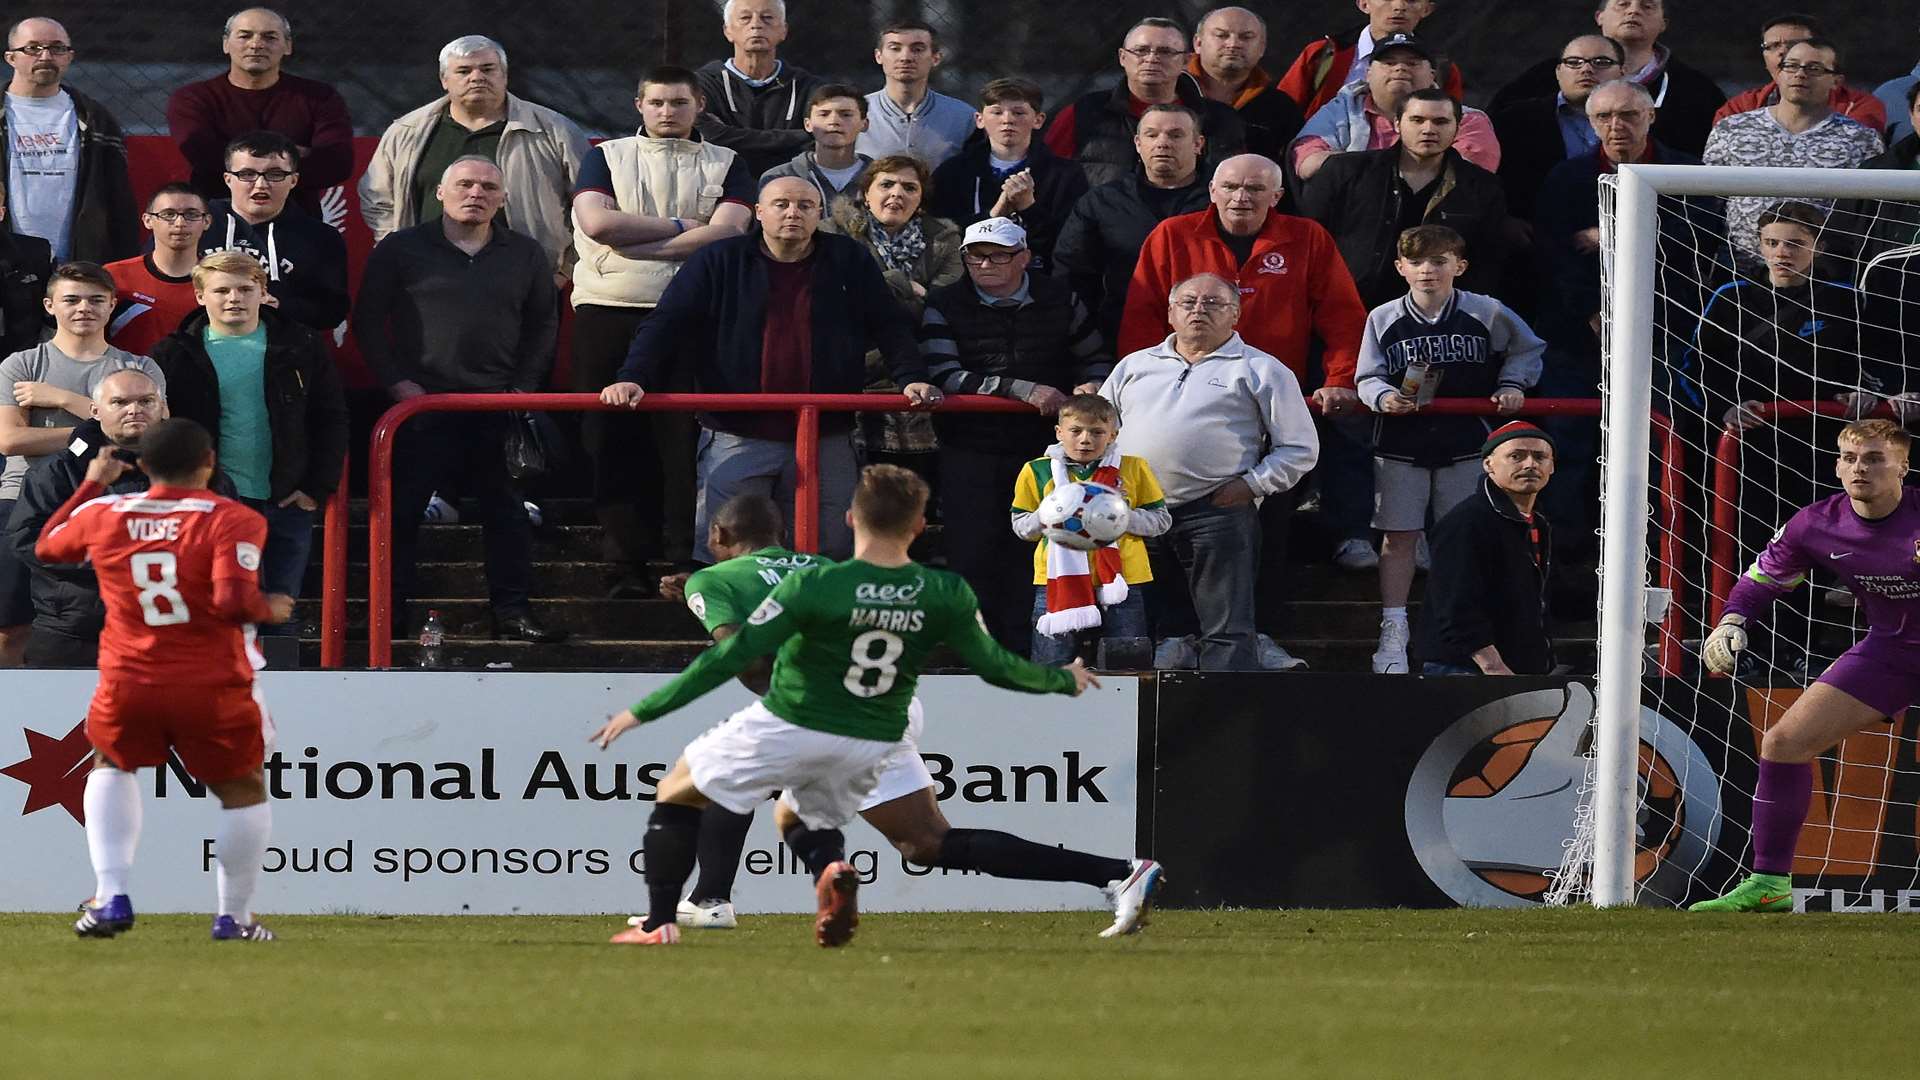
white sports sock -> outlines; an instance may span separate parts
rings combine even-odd
[[[113,896],[127,894],[129,875],[142,827],[142,807],[136,778],[133,774],[113,768],[95,768],[88,776],[84,789],[83,808],[90,859],[96,874],[95,899],[102,904]]]
[[[222,810],[215,850],[217,858],[216,875],[218,914],[232,916],[236,922],[245,925],[252,922],[251,902],[260,872],[271,829],[272,814],[269,803],[263,802],[252,806]]]
[[[1406,606],[1389,607],[1383,606],[1382,611],[1382,621],[1392,621],[1402,623],[1408,623],[1408,612]]]

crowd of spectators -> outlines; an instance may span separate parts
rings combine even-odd
[[[1465,73],[1432,44],[1433,0],[1355,0],[1362,21],[1278,54],[1254,10],[1221,6],[1194,24],[1144,17],[1116,43],[1117,78],[1075,100],[1053,102],[1022,72],[1000,72],[965,100],[931,88],[946,52],[935,26],[903,18],[874,35],[877,91],[812,73],[779,56],[790,29],[784,0],[727,0],[718,14],[730,55],[696,68],[656,65],[637,80],[635,133],[592,145],[577,123],[511,92],[507,46],[478,34],[453,38],[437,56],[442,96],[395,119],[357,179],[358,209],[377,242],[351,298],[340,188],[355,181],[351,117],[334,87],[287,72],[295,31],[279,12],[250,7],[223,24],[225,71],[175,90],[166,111],[188,178],[135,196],[119,124],[66,80],[77,47],[58,20],[30,16],[8,27],[4,230],[0,230],[0,524],[0,661],[74,662],[91,618],[85,569],[33,563],[33,531],[98,448],[126,445],[158,415],[192,415],[216,434],[227,488],[269,517],[266,588],[297,594],[315,512],[338,481],[352,414],[423,394],[532,392],[550,385],[563,339],[573,388],[629,408],[658,392],[902,392],[916,412],[823,417],[819,465],[822,550],[848,555],[844,510],[861,464],[887,460],[918,469],[937,488],[947,563],[975,586],[989,631],[1011,648],[1063,656],[1059,627],[1090,628],[1052,589],[1077,563],[1047,555],[1039,505],[1055,482],[1113,478],[1134,507],[1123,573],[1138,595],[1112,618],[1135,638],[1144,612],[1159,666],[1241,669],[1302,667],[1280,643],[1289,524],[1306,500],[1321,507],[1342,569],[1379,572],[1383,612],[1374,671],[1526,671],[1552,665],[1540,616],[1554,567],[1592,564],[1598,426],[1564,418],[1498,427],[1531,396],[1597,398],[1600,373],[1600,178],[1629,163],[1912,169],[1919,148],[1915,76],[1850,82],[1844,49],[1814,15],[1781,13],[1757,27],[1765,83],[1731,97],[1667,48],[1665,0],[1595,0],[1591,28],[1570,20],[1564,46],[1470,108]],[[1904,284],[1869,298],[1812,271],[1816,258],[1853,258],[1903,284],[1920,225],[1906,210],[1735,197],[1672,202],[1660,298],[1681,340],[1664,406],[1745,428],[1766,396],[1844,396],[1855,412],[1905,388],[1859,356],[1919,317]],[[588,413],[580,431],[611,596],[651,596],[654,565],[704,563],[713,508],[746,491],[789,498],[797,483],[793,421],[783,413]],[[495,636],[548,643],[564,636],[534,619],[530,514],[503,456],[507,413],[441,413],[410,423],[396,457],[395,600],[414,594],[421,513],[442,490],[479,503]],[[331,355],[348,328],[380,386],[370,395],[343,391]],[[1026,403],[1034,416],[940,414],[944,394],[986,394]],[[1406,614],[1415,572],[1433,567],[1432,617],[1417,635]],[[1482,401],[1485,416],[1421,416],[1434,397]]]

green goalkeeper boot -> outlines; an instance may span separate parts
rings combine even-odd
[[[1694,903],[1688,910],[1695,912],[1737,912],[1770,913],[1790,912],[1793,908],[1791,877],[1787,875],[1753,873],[1732,891],[1718,898]]]

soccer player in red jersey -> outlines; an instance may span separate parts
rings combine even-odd
[[[85,727],[96,754],[83,799],[89,852],[97,876],[95,898],[83,906],[74,930],[83,937],[113,937],[134,924],[127,882],[140,831],[141,807],[134,770],[164,766],[172,749],[192,776],[206,783],[224,807],[216,841],[218,909],[211,932],[214,940],[269,941],[274,935],[253,921],[250,905],[272,823],[262,768],[271,724],[255,692],[254,671],[259,664],[251,623],[287,621],[294,598],[260,591],[257,575],[268,526],[258,512],[207,490],[217,463],[208,431],[191,420],[172,419],[150,426],[140,439],[137,461],[153,483],[146,492],[109,496],[102,493],[131,466],[109,452],[91,461],[83,484],[44,525],[35,553],[46,564],[92,563],[107,614],[99,646],[99,679]]]

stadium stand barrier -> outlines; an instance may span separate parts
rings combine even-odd
[[[346,645],[349,501],[348,483],[351,452],[342,459],[340,481],[324,508],[322,540],[322,589],[320,666],[324,669],[338,669],[344,665]]]
[[[550,411],[618,411],[588,393],[423,395],[394,405],[378,421],[371,436],[368,472],[369,570],[368,667],[391,667],[393,614],[391,606],[392,464],[398,428],[421,412]],[[735,395],[658,393],[646,396],[639,404],[640,411],[712,411],[793,412],[798,418],[795,453],[799,465],[794,514],[795,547],[810,552],[817,547],[819,417],[822,412],[879,412],[908,410],[903,396],[875,394],[769,394]],[[338,667],[344,652],[346,553],[345,504],[339,495],[330,503],[324,556],[323,667]],[[1682,444],[1663,417],[1655,416],[1663,457],[1660,512],[1666,525],[1656,571],[1664,588],[1679,589],[1677,542]],[[1681,605],[1678,595],[1661,630],[1653,659],[1661,674],[1677,673],[1682,657],[1679,634]],[[1525,416],[1600,416],[1600,401],[1588,399],[1534,399],[1517,414]],[[1031,407],[1002,397],[946,396],[938,411],[1019,413]],[[1434,415],[1495,415],[1492,403],[1468,399],[1441,399],[1424,410]]]

